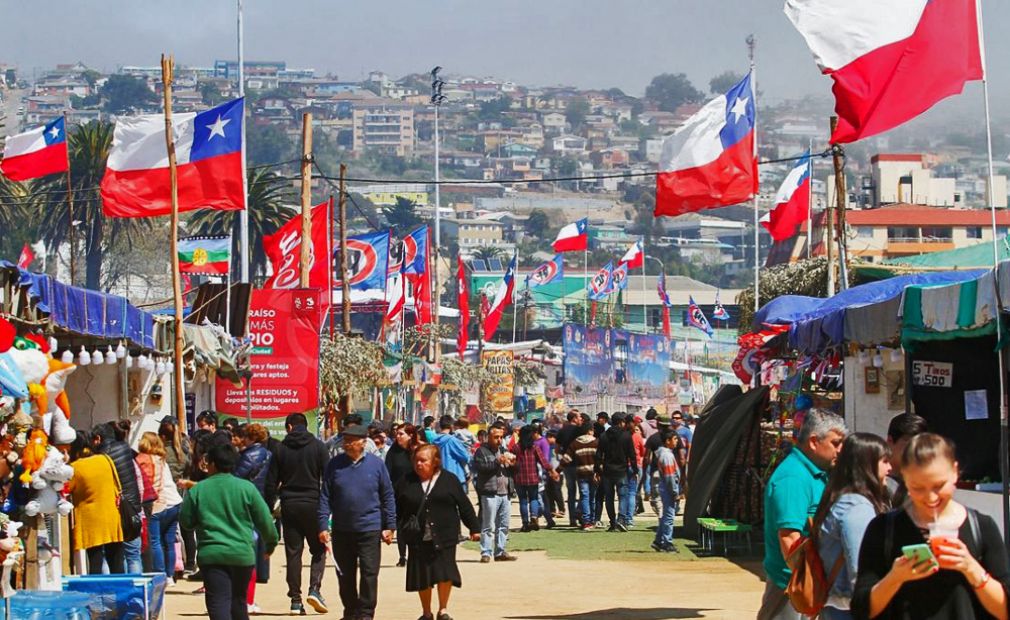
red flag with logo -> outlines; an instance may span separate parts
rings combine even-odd
[[[35,256],[30,247],[29,244],[25,243],[22,249],[16,266],[21,269],[27,269],[34,260]]]
[[[430,230],[426,230],[427,239],[424,245],[424,271],[416,273],[404,273],[405,277],[412,287],[415,307],[416,323],[420,325],[432,323],[432,296],[430,276]]]
[[[457,348],[460,359],[462,359],[467,347],[468,340],[470,316],[469,297],[465,267],[462,258],[458,256],[458,273],[457,280],[458,284],[459,310],[460,315],[459,322],[459,331],[457,341]]]
[[[263,249],[271,264],[273,272],[264,285],[264,289],[290,289],[299,287],[300,272],[299,267],[301,240],[301,215],[296,215],[274,233],[263,238]],[[324,290],[330,289],[330,269],[331,259],[329,225],[328,227],[329,201],[316,205],[312,210],[312,239],[310,250],[309,287]]]

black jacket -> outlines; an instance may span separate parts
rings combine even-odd
[[[556,438],[556,443],[560,453],[564,453],[575,439],[582,434],[581,427],[570,423],[565,423],[558,432]]]
[[[269,436],[266,443],[266,447],[271,455],[271,462],[266,477],[265,484],[264,497],[268,505],[272,510],[275,505],[278,495],[278,473],[276,465],[281,444],[281,441],[272,436]]]
[[[262,445],[257,443],[246,448],[241,452],[239,461],[233,473],[236,477],[248,480],[254,484],[261,495],[265,495],[265,485],[272,459],[271,453]]]
[[[421,523],[427,521],[430,525],[433,541],[436,547],[443,548],[457,545],[459,541],[461,519],[471,534],[481,532],[481,526],[473,507],[460,482],[454,475],[443,470],[431,488],[428,497],[425,510],[422,514]],[[398,526],[410,515],[417,515],[424,498],[424,488],[416,473],[410,472],[395,485],[396,509],[399,521]],[[421,541],[408,541],[408,544],[415,544]]]
[[[385,460],[385,464],[392,484],[395,485],[405,476],[413,471],[410,452],[402,447],[398,444],[394,443],[386,455]]]
[[[636,456],[633,441],[629,432],[621,428],[611,426],[599,440],[595,465],[597,473],[607,478],[616,479],[626,477],[630,467],[636,474],[638,473]]]
[[[329,459],[325,444],[301,426],[286,435],[279,447],[276,461],[277,467],[277,479],[279,486],[279,496],[282,502],[309,503],[314,511],[318,506],[320,491],[320,483],[324,469]]]
[[[106,438],[99,451],[111,458],[116,468],[122,488],[123,497],[128,500],[139,513],[142,509],[139,488],[137,481],[134,463],[135,453],[128,444],[123,441],[110,438]]]

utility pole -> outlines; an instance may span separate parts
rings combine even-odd
[[[338,213],[340,232],[339,246],[340,250],[339,266],[342,296],[342,331],[345,336],[351,336],[351,310],[350,285],[347,270],[347,228],[345,183],[346,165],[341,162],[339,170],[339,184]],[[351,413],[352,402],[350,392],[341,395],[338,411],[338,423]]]
[[[300,288],[309,288],[310,260],[312,237],[311,226],[312,222],[311,215],[311,176],[312,152],[312,113],[304,113],[302,131],[301,190],[301,230],[300,253]]]
[[[828,297],[835,295],[836,285],[834,259],[834,248],[835,244],[834,231],[834,214],[832,205],[829,200],[825,205],[824,211],[826,222],[826,237],[825,242],[828,274],[827,293]],[[837,117],[833,116],[830,119],[830,131],[833,135],[834,128],[837,122]],[[835,190],[838,194],[837,172],[837,168],[835,172],[836,182]],[[838,199],[836,195],[836,204]]]
[[[239,212],[240,238],[240,268],[241,282],[246,283],[250,282],[250,249],[248,209],[248,204]],[[237,56],[238,92],[240,97],[245,97],[244,76],[244,51],[243,0],[237,0]],[[242,124],[242,177],[244,197],[248,200],[248,192],[246,174],[246,136],[245,107],[243,107]]]
[[[435,208],[434,254],[434,288],[432,320],[433,327],[434,363],[439,366],[441,346],[439,335],[439,325],[441,301],[440,256],[441,247],[440,242],[440,220],[441,208],[440,195],[439,126],[439,109],[446,97],[441,93],[445,82],[439,78],[438,74],[441,70],[441,66],[437,66],[430,71],[431,79],[432,93],[430,101],[434,108],[434,186]],[[441,411],[437,405],[436,412]],[[435,401],[440,404],[441,398]]]
[[[844,166],[844,151],[842,146],[838,144],[832,144],[832,153],[835,179],[836,207],[838,219],[838,227],[837,232],[839,263],[839,280],[840,290],[848,289],[846,219],[847,193]],[[833,135],[838,122],[837,116],[830,116],[830,128]]]
[[[69,126],[65,110],[63,114],[64,136],[67,147],[67,167],[66,176],[69,228],[69,232],[70,254],[69,258],[70,276],[70,282],[71,286],[75,286],[76,258],[76,229],[74,221],[74,212],[73,191],[71,173],[70,142],[69,137]]]

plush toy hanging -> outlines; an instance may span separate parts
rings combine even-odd
[[[29,485],[32,482],[33,474],[41,468],[46,457],[48,444],[48,439],[46,433],[40,429],[35,429],[31,433],[27,444],[22,453],[21,462],[23,470],[18,479],[25,485]]]

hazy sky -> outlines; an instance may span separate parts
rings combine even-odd
[[[830,81],[819,74],[802,39],[782,13],[783,0],[511,0],[505,3],[482,0],[371,0],[245,0],[245,57],[250,60],[286,60],[291,67],[314,67],[318,73],[336,72],[341,79],[356,80],[375,68],[397,77],[409,72],[425,72],[438,63],[450,74],[488,75],[534,85],[570,84],[581,87],[620,87],[630,94],[641,95],[652,76],[664,72],[686,72],[699,88],[707,90],[709,78],[725,69],[747,70],[745,35],[755,33],[758,43],[758,80],[766,102],[809,93],[829,94]],[[179,64],[210,65],[215,58],[234,58],[236,47],[235,0],[174,0],[156,3],[145,0],[0,0],[0,62],[15,62],[25,70],[78,60],[110,72],[121,64],[156,65],[162,51],[174,53]],[[1010,1],[984,0],[989,34],[989,62],[995,99],[1010,100],[1010,38],[995,35],[1010,25]]]

